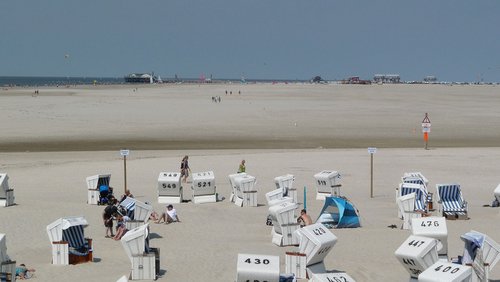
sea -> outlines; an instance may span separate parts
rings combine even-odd
[[[124,84],[125,82],[124,77],[38,77],[34,76],[30,77],[26,76],[0,76],[0,87],[19,86],[23,87],[24,86],[48,86],[71,85],[91,85],[95,83],[100,85],[115,84]]]
[[[31,87],[77,85],[91,85],[95,84],[100,85],[109,85],[124,84],[126,83],[124,77],[49,77],[27,76],[0,76],[0,87]],[[307,80],[293,79],[249,79],[245,80],[239,79],[217,79],[212,82],[217,83],[274,83],[278,82],[283,83],[299,83],[310,82]],[[194,78],[176,78],[174,79],[164,79],[163,83],[177,83],[181,82],[188,83],[199,83],[201,80]]]

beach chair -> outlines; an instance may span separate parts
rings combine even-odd
[[[47,226],[47,233],[52,246],[52,263],[65,265],[70,264],[77,264],[92,261],[93,257],[92,239],[88,238],[85,238],[84,231],[84,227],[89,226],[85,218],[80,216],[81,217],[68,217],[60,218]]]
[[[327,196],[333,196],[340,197],[340,189],[341,185],[340,182],[341,176],[339,172],[335,171],[324,170],[314,175],[315,180],[315,184],[317,191],[316,200],[323,200]]]
[[[16,261],[12,261],[8,255],[7,254],[6,235],[0,233],[0,277],[4,280],[0,280],[1,281],[15,281],[15,275]]]
[[[473,269],[473,275],[479,281],[489,281],[489,276],[490,272],[498,262],[500,259],[500,245],[488,236],[479,232],[471,230],[460,237],[465,242],[464,253],[462,260],[462,264],[471,265]]]
[[[276,184],[276,188],[282,190],[282,193],[283,197],[288,197],[292,198],[293,202],[297,204],[297,189],[293,188],[293,184],[295,180],[295,179],[294,175],[290,174],[286,174],[286,175],[279,176],[274,178],[275,184]]]
[[[415,211],[415,199],[416,195],[415,193],[411,193],[400,197],[396,200],[398,207],[399,210],[403,217],[403,223],[401,228],[406,230],[410,229],[411,223],[412,218],[416,218],[421,217],[422,213]]]
[[[280,282],[280,257],[276,256],[253,254],[244,254],[240,253],[237,257],[237,267],[236,282],[259,281],[276,282]]]
[[[449,262],[444,262],[439,260],[429,267],[418,276],[418,281],[421,282],[471,282],[472,271],[472,267],[453,263]]]
[[[197,172],[192,174],[192,187],[191,185],[193,196],[192,200],[194,204],[203,203],[213,203],[217,202],[217,198],[215,180],[215,176],[213,171],[207,171],[205,172]]]
[[[408,194],[415,193],[415,209],[416,211],[420,211],[424,213],[427,212],[427,197],[428,193],[424,185],[420,184],[412,183],[400,183],[399,187],[398,188],[397,198]],[[402,215],[402,214],[398,213],[398,215],[401,219]]]
[[[272,242],[279,246],[283,246],[294,245],[298,244],[298,239],[293,233],[299,228],[299,224],[297,222],[297,218],[295,212],[298,207],[297,203],[285,202],[283,204],[276,205],[269,207],[269,215],[272,221],[273,225],[272,232]]]
[[[87,203],[93,205],[106,205],[108,202],[108,196],[113,194],[110,188],[110,182],[111,174],[96,174],[98,175],[93,175],[86,178],[87,187],[88,191]]]
[[[406,172],[403,174],[402,181],[404,183],[408,183],[419,184],[424,185],[426,189],[427,189],[429,181],[428,180],[421,172]]]
[[[446,220],[444,217],[421,217],[419,218],[412,218],[411,227],[411,231],[412,235],[428,237],[433,238],[439,241],[437,247],[438,255],[440,259],[448,260],[448,240],[447,242],[448,236]]]
[[[355,282],[355,280],[345,272],[331,272],[333,273],[329,273],[313,274],[313,275],[309,282]]]
[[[257,182],[255,177],[247,174],[243,175],[233,178],[235,185],[236,194],[235,201],[235,205],[242,207],[258,207],[257,198],[257,191],[255,186]]]
[[[440,210],[442,213],[442,215],[448,219],[468,219],[468,211],[467,202],[463,199],[460,184],[437,184],[436,186],[438,197],[438,202],[440,205]]]
[[[116,282],[128,282],[129,281],[126,275],[123,275],[123,276],[119,278]]]
[[[237,195],[237,189],[236,184],[234,180],[238,177],[244,176],[248,174],[244,173],[235,173],[237,174],[232,174],[228,175],[229,182],[231,187],[231,190],[230,201],[234,203],[236,201]]]
[[[315,274],[327,273],[324,263],[325,258],[333,248],[338,239],[327,227],[320,223],[316,223],[296,230],[296,235],[299,239],[299,248],[298,253],[305,254],[305,266],[302,259],[297,258],[296,262],[300,263],[300,268],[305,268],[306,270],[307,277],[311,278]]]
[[[0,206],[3,207],[7,207],[13,205],[15,200],[14,194],[14,190],[9,187],[8,181],[9,177],[6,173],[0,173]]]
[[[131,219],[125,222],[127,230],[130,230],[142,225],[146,224],[150,217],[153,211],[153,207],[150,205],[130,197],[126,197],[121,203],[120,201],[120,206],[126,211],[126,215]]]
[[[438,255],[437,251],[438,241],[432,238],[420,236],[410,235],[400,246],[395,252],[395,255],[398,260],[410,275],[411,278],[418,278],[418,275],[424,271],[438,260]]]
[[[494,192],[494,196],[497,203],[498,204],[499,204],[498,206],[500,206],[500,188],[500,184],[497,184],[499,185],[495,188]]]
[[[168,204],[181,203],[183,200],[183,188],[181,184],[181,176],[180,172],[160,172],[158,179],[157,187],[158,193],[158,203],[164,203]]]
[[[128,231],[120,240],[125,251],[131,262],[131,275],[130,273],[131,280],[156,280],[160,270],[160,252],[159,248],[149,248],[149,223],[137,227]]]

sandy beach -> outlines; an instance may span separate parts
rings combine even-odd
[[[314,174],[325,169],[338,170],[343,175],[341,193],[353,202],[361,215],[361,228],[331,230],[339,240],[325,260],[326,269],[346,272],[358,281],[407,281],[409,276],[393,254],[410,233],[406,230],[387,228],[393,224],[401,226],[395,202],[395,190],[404,172],[420,171],[430,180],[430,192],[435,192],[436,183],[461,183],[464,198],[469,204],[469,220],[447,221],[448,230],[449,258],[463,254],[463,243],[459,236],[471,229],[485,233],[500,243],[500,208],[482,207],[492,202],[494,189],[499,183],[500,98],[498,86],[393,85],[225,84],[201,85],[110,86],[59,88],[39,88],[40,94],[34,97],[34,88],[0,88],[0,172],[8,173],[10,186],[14,189],[17,205],[0,209],[0,232],[7,235],[8,254],[13,259],[36,269],[36,281],[115,281],[130,271],[130,262],[120,243],[106,238],[101,218],[103,207],[88,204],[85,177],[100,173],[112,173],[111,184],[121,196],[124,187],[123,162],[118,152],[122,147],[132,150],[127,161],[127,185],[138,200],[152,202],[157,213],[163,211],[164,205],[157,202],[156,185],[159,172],[178,171],[181,158],[188,154],[192,172],[213,170],[216,177],[217,192],[226,199],[217,203],[196,205],[190,202],[175,205],[182,222],[168,225],[151,224],[151,247],[160,247],[162,276],[158,281],[234,281],[236,276],[236,259],[239,252],[281,256],[281,271],[285,271],[285,253],[295,247],[279,247],[271,243],[271,227],[265,225],[268,208],[264,194],[274,189],[274,177],[289,173],[295,175],[295,186],[299,191],[299,202],[303,203],[302,188],[307,187],[307,211],[315,221],[323,205],[322,201],[315,200]],[[89,223],[85,234],[94,240],[94,263],[66,266],[51,265],[51,248],[45,227],[61,216],[84,215]],[[241,159],[247,160],[247,172],[257,178],[259,207],[240,208],[229,202],[230,188],[227,176],[236,172]],[[420,122],[427,112],[432,122],[428,151],[424,149]],[[370,198],[370,157],[366,147],[378,147],[374,160],[374,198]],[[493,280],[500,281],[500,267],[490,273]],[[192,198],[189,183],[184,190],[185,198]],[[212,103],[212,96],[221,96],[221,103]]]

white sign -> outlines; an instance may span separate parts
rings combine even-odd
[[[423,127],[422,130],[423,133],[430,133],[431,132],[431,128],[429,127]]]
[[[376,153],[377,149],[378,148],[373,147],[369,147],[368,149],[368,153],[372,154]]]
[[[125,149],[121,150],[120,151],[121,156],[128,156],[130,151],[131,150]]]
[[[430,128],[431,127],[431,123],[425,122],[423,122],[422,125],[423,128]]]

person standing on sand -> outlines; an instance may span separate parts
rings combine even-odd
[[[182,158],[180,170],[181,168],[181,174],[182,182],[186,183],[189,175],[190,170],[188,162],[188,157],[186,154],[183,159]]]
[[[244,173],[246,171],[245,160],[243,159],[240,164],[238,170],[237,174],[238,173]]]

